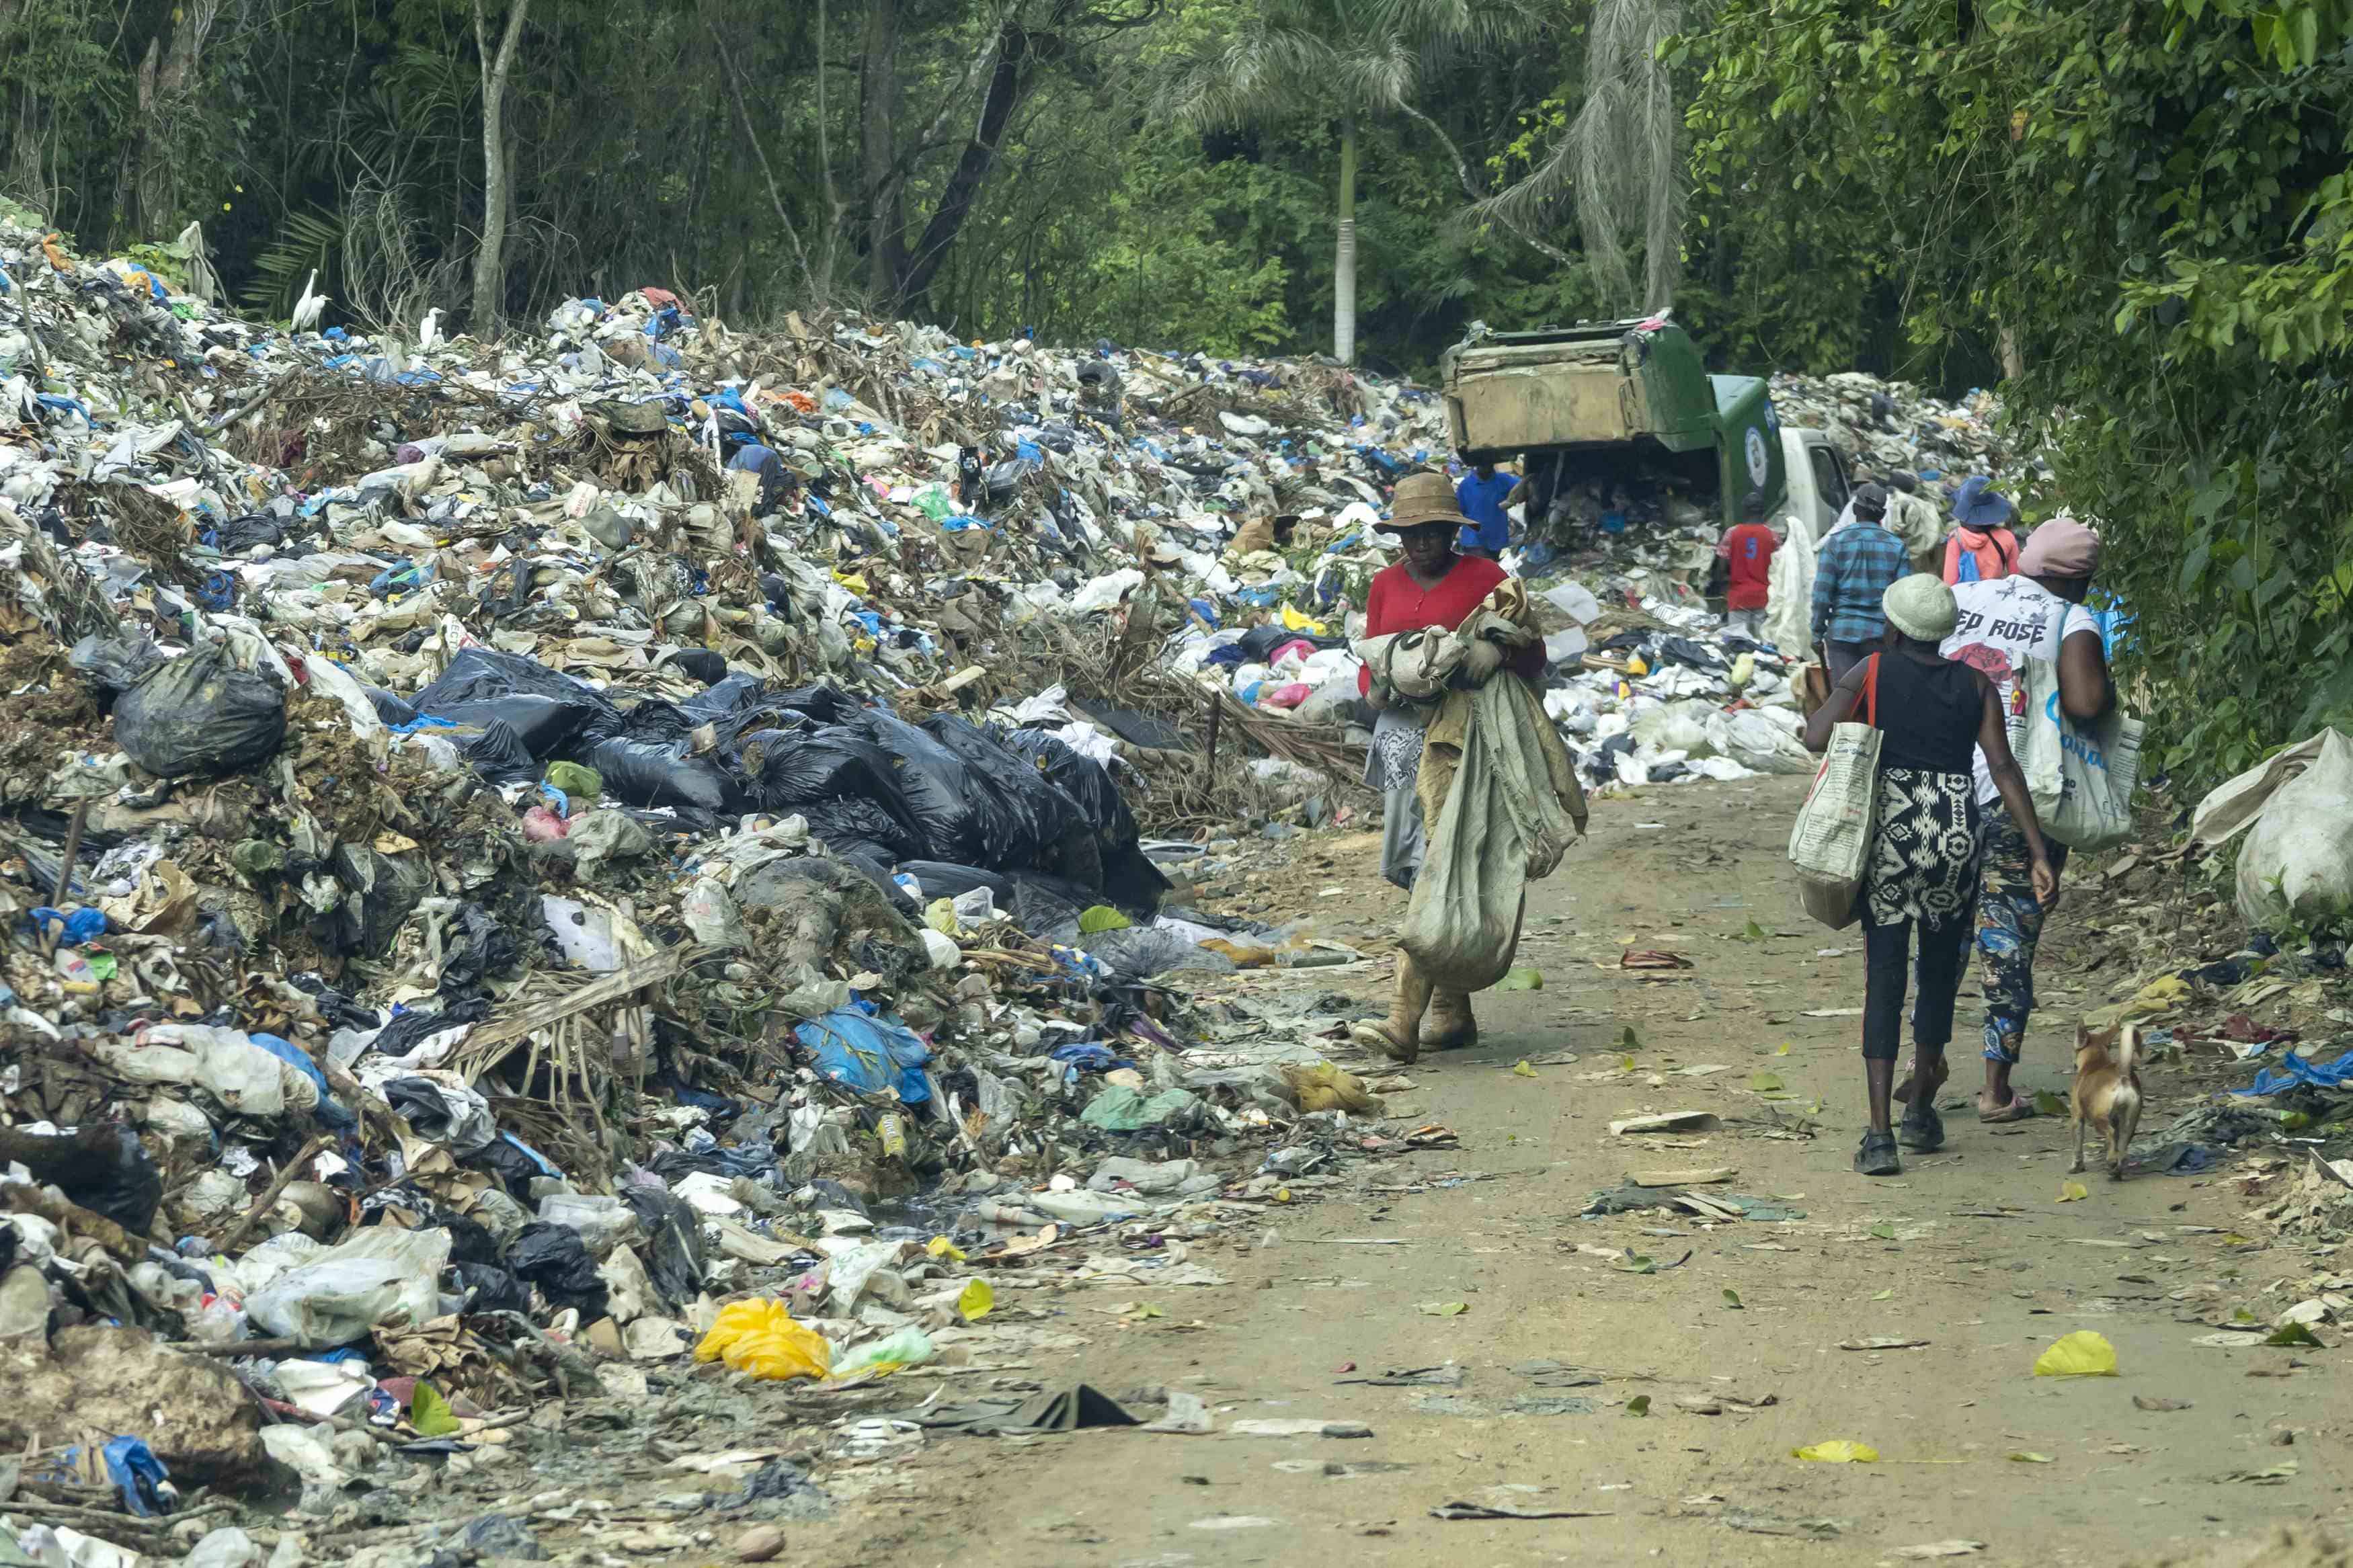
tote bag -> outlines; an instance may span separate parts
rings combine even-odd
[[[1861,891],[1874,830],[1882,733],[1875,726],[1878,656],[1873,655],[1864,687],[1863,703],[1870,722],[1841,722],[1833,727],[1826,755],[1793,825],[1787,853],[1798,874],[1801,901],[1809,916],[1833,929],[1843,929],[1859,919]]]
[[[2027,692],[2023,721],[2014,748],[2044,834],[2055,841],[2086,852],[2125,842],[2134,832],[2129,803],[2137,781],[2144,725],[2114,703],[2098,718],[2085,721],[2068,717],[2061,704],[2058,659],[2031,658],[2021,677]],[[2063,608],[2057,646],[2064,647],[2067,612]]]

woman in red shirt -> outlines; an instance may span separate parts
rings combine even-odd
[[[1416,629],[1456,630],[1508,574],[1492,559],[1457,554],[1455,545],[1465,521],[1443,474],[1419,473],[1401,479],[1394,491],[1391,518],[1374,526],[1398,538],[1403,559],[1375,574],[1367,592],[1364,639]],[[1364,782],[1384,795],[1382,874],[1409,891],[1421,864],[1425,804],[1418,788],[1426,728],[1435,710],[1408,703],[1375,682],[1367,668],[1359,673],[1359,686],[1377,715]],[[1366,1026],[1383,1050],[1410,1062],[1421,1043],[1440,1050],[1468,1046],[1478,1037],[1467,994],[1433,989],[1414,976],[1411,962],[1400,952],[1398,1001],[1388,1025]],[[1508,662],[1499,645],[1482,641],[1473,646],[1464,669],[1475,684]],[[1544,667],[1543,647],[1537,642],[1509,656],[1508,668],[1527,678],[1540,679]]]

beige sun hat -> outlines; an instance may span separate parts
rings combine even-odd
[[[1453,485],[1443,473],[1425,469],[1400,479],[1393,491],[1390,517],[1374,524],[1375,529],[1394,533],[1413,527],[1436,524],[1466,525],[1469,520],[1459,510]]]

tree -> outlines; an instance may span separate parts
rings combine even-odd
[[[1662,310],[1672,304],[1682,265],[1682,225],[1687,174],[1678,152],[1682,116],[1663,48],[1683,26],[1678,0],[1596,0],[1588,29],[1583,101],[1544,157],[1524,178],[1479,204],[1478,209],[1518,226],[1541,225],[1566,195],[1573,197],[1585,258],[1610,311],[1625,316]]]
[[[1905,338],[1930,353],[1966,344],[1988,368],[2010,362],[2001,395],[2021,436],[2051,454],[2054,477],[2027,496],[2031,515],[2064,506],[2099,524],[2106,541],[2100,576],[2137,616],[2120,660],[2158,695],[2155,762],[2193,789],[2324,723],[2353,721],[2353,198],[2344,174],[2353,145],[2341,110],[2353,90],[2345,9],[2334,0],[2093,0],[2066,7],[2000,0],[1725,0],[1710,37],[1683,46],[1706,77],[1691,118],[1709,199],[1754,203],[1756,226],[1803,236],[1829,310],[1852,310],[1846,281],[1884,269]]]
[[[480,71],[483,153],[483,223],[474,265],[470,329],[477,336],[488,337],[497,330],[503,298],[505,242],[512,203],[504,120],[506,90],[532,0],[512,0],[495,55],[491,47],[484,0],[472,0],[472,18]]]
[[[1163,15],[1165,0],[998,0],[986,10],[988,33],[919,138],[908,147],[899,143],[895,110],[901,92],[902,0],[870,0],[860,79],[860,130],[871,295],[878,310],[921,309],[987,182],[1015,112],[1030,96],[1049,65],[1082,70],[1091,50],[1113,35],[1146,26]],[[918,237],[908,247],[905,198],[920,160],[954,143],[947,131],[961,107],[975,114]]]
[[[1356,351],[1356,198],[1360,121],[1392,112],[1414,112],[1412,102],[1428,58],[1498,44],[1527,18],[1518,7],[1472,0],[1266,0],[1247,12],[1236,37],[1213,58],[1201,61],[1172,88],[1164,108],[1179,122],[1198,132],[1240,128],[1308,115],[1336,122],[1338,154],[1334,253],[1334,357],[1353,364]]]

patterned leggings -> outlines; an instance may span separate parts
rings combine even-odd
[[[1982,823],[1981,883],[1978,904],[1976,938],[1986,1010],[1983,1057],[1987,1060],[2015,1065],[2020,1059],[2024,1034],[2034,1005],[2033,964],[2046,910],[2033,894],[2028,845],[2004,805],[1998,803],[1988,808]],[[2063,870],[2067,847],[2045,840],[2054,871]]]

